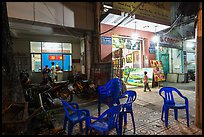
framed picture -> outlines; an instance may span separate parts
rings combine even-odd
[[[126,54],[126,62],[128,63],[132,63],[132,54],[128,54],[127,56]]]

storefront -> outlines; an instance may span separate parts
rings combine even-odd
[[[112,52],[113,70],[113,78],[114,76],[115,75],[120,77],[123,75],[124,69],[129,68],[141,68],[141,48],[143,40],[141,39],[132,39],[128,37],[123,37],[113,36],[112,39]],[[119,70],[122,69],[121,71]]]
[[[31,67],[32,72],[41,72],[43,68],[44,68],[47,64],[50,69],[52,67],[51,62],[54,62],[55,66],[58,65],[60,71],[71,71],[72,69],[72,47],[71,43],[63,43],[45,42],[30,42],[31,63],[31,64],[32,64]]]
[[[123,79],[127,85],[142,86],[143,86],[143,79],[144,71],[147,71],[151,87],[153,80],[153,68],[151,68],[150,60],[156,60],[156,45],[153,41],[155,34],[152,32],[137,30],[138,36],[137,38],[131,37],[131,34],[133,34],[136,32],[135,29],[126,28],[122,27],[118,27],[118,28],[110,32],[105,35],[101,36],[101,60],[105,62],[112,62],[112,77],[119,77]],[[102,31],[107,30],[112,27],[110,25],[102,24],[101,29]]]
[[[196,53],[197,43],[195,39],[190,39],[183,42],[184,48],[184,52],[183,50],[184,56],[184,73],[187,73],[188,79],[186,79],[186,82],[188,82],[192,80],[195,81],[196,67]]]
[[[31,65],[31,69],[32,75],[36,75],[34,73],[42,72],[42,71],[47,65],[50,70],[52,66],[52,62],[54,62],[54,65],[56,69],[56,79],[57,81],[61,81],[64,79],[63,76],[63,72],[67,72],[72,71],[72,47],[71,43],[65,43],[47,42],[37,42],[31,41],[30,44],[30,49]]]
[[[153,76],[153,68],[144,68],[142,59],[144,56],[144,49],[143,45],[144,43],[144,39],[141,38],[133,39],[129,37],[112,36],[112,64],[113,68],[112,72],[113,76],[111,77],[118,77],[122,79],[128,85],[139,86],[143,86],[143,79],[144,71],[146,71],[149,79],[149,85],[152,86]]]
[[[168,36],[160,36],[160,39],[156,47],[158,49],[156,59],[161,61],[162,63],[164,73],[167,81],[172,82],[179,82],[184,81],[184,65],[183,48],[183,44],[181,40],[181,39]]]

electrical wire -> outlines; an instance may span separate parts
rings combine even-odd
[[[108,32],[113,30],[114,29],[122,23],[131,16],[133,16],[133,13],[143,4],[145,3],[143,2],[141,2],[134,10],[127,14],[129,15],[126,17],[115,26],[108,30],[99,34],[100,35],[102,35]]]
[[[161,35],[165,35],[172,31],[176,25],[177,21],[181,18],[181,14],[180,14],[170,27],[170,29],[165,33]]]

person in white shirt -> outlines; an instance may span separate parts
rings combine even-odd
[[[56,69],[54,63],[55,62],[51,62],[52,65],[50,71],[51,69],[50,74],[50,75],[52,82],[56,81]]]

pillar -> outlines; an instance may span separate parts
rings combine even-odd
[[[91,44],[90,39],[90,35],[87,31],[85,34],[85,54],[86,58],[85,69],[87,75],[87,79],[90,79],[90,74],[91,70],[90,72],[91,66],[91,47],[90,42]]]
[[[101,6],[102,6],[101,2],[95,2],[94,9],[95,14],[94,15],[94,29],[93,38],[92,51],[91,55],[92,53],[92,72],[91,70],[92,74],[91,77],[95,82],[95,74],[97,67],[96,69],[96,64],[100,62],[101,56],[101,51],[100,36],[101,38],[100,33],[100,22],[101,10]]]
[[[197,55],[196,60],[197,64],[196,71],[196,118],[195,123],[197,127],[202,128],[202,2],[200,2],[200,9],[198,13],[197,30],[197,44],[196,57]]]

